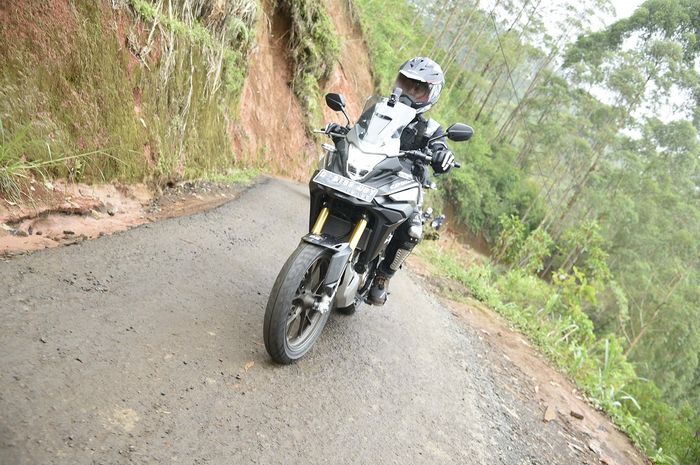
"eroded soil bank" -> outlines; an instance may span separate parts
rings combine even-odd
[[[14,201],[0,198],[0,257],[65,245],[70,245],[122,231],[135,226],[177,216],[186,215],[216,207],[236,197],[247,186],[243,184],[203,182],[179,182],[155,191],[144,185],[96,185],[70,184],[62,182],[32,183],[33,195],[32,200]]]

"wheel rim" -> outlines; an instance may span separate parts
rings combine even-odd
[[[314,339],[314,334],[319,325],[323,320],[324,315],[314,307],[322,296],[320,292],[328,267],[329,259],[326,255],[317,258],[308,268],[293,297],[292,304],[287,316],[286,329],[286,344],[293,353],[304,349],[305,345]]]

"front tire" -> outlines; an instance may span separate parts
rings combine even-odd
[[[321,297],[322,289],[332,254],[331,250],[308,243],[302,242],[296,250],[289,258],[279,273],[268,300],[264,322],[264,340],[266,349],[274,361],[281,364],[290,364],[302,357],[309,351],[319,336],[329,316],[330,311],[320,312],[316,307]]]

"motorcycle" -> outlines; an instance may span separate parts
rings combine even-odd
[[[429,226],[427,230],[424,230],[423,235],[423,240],[439,240],[440,236],[440,230],[446,222],[446,215],[442,214],[436,217],[433,216],[433,208],[429,208],[424,212],[422,214],[421,219],[423,224]]]
[[[401,90],[397,88],[389,97],[370,97],[355,125],[351,127],[343,95],[331,93],[326,95],[326,103],[332,110],[343,113],[347,122],[345,127],[335,125],[336,131],[327,129],[317,130],[332,137],[335,145],[323,144],[324,155],[309,184],[310,192],[309,233],[302,237],[299,245],[285,263],[278,275],[269,297],[264,318],[264,342],[267,351],[276,363],[289,364],[304,356],[311,348],[321,333],[333,308],[345,314],[352,314],[364,303],[386,247],[399,226],[410,218],[423,201],[423,183],[416,180],[413,174],[414,165],[428,165],[432,159],[429,149],[400,151],[400,133],[416,117],[416,110],[401,101]],[[457,122],[449,127],[443,136],[455,141],[468,141],[473,134],[473,128]]]

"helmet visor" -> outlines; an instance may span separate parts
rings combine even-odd
[[[408,95],[415,103],[422,104],[428,103],[431,86],[429,83],[423,82],[409,78],[401,73],[399,73],[396,80],[395,87],[400,87],[402,90],[404,95]]]

